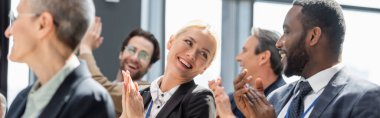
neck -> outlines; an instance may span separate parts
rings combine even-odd
[[[161,91],[164,92],[168,91],[178,85],[180,85],[187,82],[192,80],[191,78],[189,81],[189,79],[182,77],[177,73],[173,72],[174,73],[169,72],[165,72],[163,76],[162,76],[160,88]]]
[[[70,56],[74,56],[71,49],[67,47],[63,44],[59,42],[56,42],[59,40],[48,42],[50,40],[45,40],[37,47],[35,51],[32,52],[31,56],[32,57],[25,60],[27,61],[25,61],[31,69],[36,75],[41,85],[43,85],[51,79],[56,74],[57,74],[60,69],[65,65],[67,60]]]
[[[326,59],[322,61],[312,60],[311,60],[306,64],[301,76],[302,76],[307,79],[308,78],[312,76],[321,71],[331,67],[339,63],[340,61],[336,59],[337,60],[331,59],[327,59],[326,57]]]
[[[263,81],[263,85],[264,89],[266,89],[277,80],[278,75],[275,74],[271,68],[269,64],[269,68],[268,66],[267,69],[261,69],[263,70],[259,72],[261,72],[260,75],[261,75],[260,77]]]

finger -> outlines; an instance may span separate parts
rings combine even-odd
[[[245,87],[243,86],[246,85],[246,81],[245,83],[244,79],[243,79],[234,85],[236,91],[237,90]],[[250,75],[248,78],[252,78]]]
[[[246,94],[247,98],[248,96],[248,101],[252,102],[252,104],[256,107],[257,107],[258,101],[257,100],[257,96],[255,96],[252,90],[253,89],[249,89],[249,90]]]
[[[128,70],[126,71],[122,70],[122,74],[124,82],[126,86],[126,93],[128,93],[128,95],[129,95],[131,87],[130,85],[132,84],[130,79],[130,75],[128,74],[130,74]]]
[[[102,29],[102,24],[100,16],[99,18],[98,26],[97,33],[97,34],[101,35]]]
[[[216,96],[219,95],[217,96],[225,94],[224,87],[216,86],[215,89],[215,96]]]
[[[245,96],[244,94],[242,98],[245,102],[245,105],[250,107],[254,106],[254,104],[252,100],[251,101],[251,97],[250,99],[245,93]]]
[[[96,34],[100,34],[101,26],[101,21],[100,17],[96,17],[95,20],[95,22],[93,32]]]
[[[216,80],[216,86],[222,86],[222,82],[220,77],[219,76]]]
[[[263,82],[261,78],[257,78],[255,81],[255,89],[262,94],[264,94],[264,89]]]
[[[136,93],[138,93],[138,83],[136,82],[134,82],[134,88]]]
[[[235,78],[234,83],[234,85],[240,82],[241,81],[242,81],[245,76],[247,72],[247,69],[245,69]]]
[[[210,89],[214,92],[215,92],[215,80],[210,80],[212,81],[209,81],[208,85]]]
[[[248,88],[243,88],[241,89],[240,89],[234,92],[234,96],[241,97],[248,92]]]
[[[126,84],[123,84],[122,91],[122,103],[124,106],[125,102],[125,98],[126,92],[125,94],[126,89],[125,91],[126,87]]]
[[[271,105],[266,98],[264,94],[257,90],[253,90],[256,95],[257,95],[259,103],[263,105]]]
[[[101,47],[99,46],[103,43],[104,37],[100,37],[96,45],[96,48]]]

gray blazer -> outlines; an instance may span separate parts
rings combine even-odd
[[[352,71],[346,67],[344,67],[334,75],[319,98],[311,113],[309,117],[312,118],[375,118],[380,118],[380,87],[362,78]],[[281,87],[273,92],[268,98],[273,105],[275,109],[277,116],[281,111],[283,107],[284,107],[291,97],[294,89],[297,82],[294,82],[287,85]]]

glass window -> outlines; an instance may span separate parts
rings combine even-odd
[[[175,33],[183,26],[187,23],[192,20],[201,20],[205,21],[211,25],[216,29],[218,37],[220,37],[221,27],[221,0],[166,0],[166,4],[165,29],[165,42],[167,43],[171,35]],[[208,88],[208,81],[216,78],[220,76],[220,47],[218,47],[218,52],[213,62],[209,68],[202,74],[198,76],[194,79],[196,83],[200,85]],[[165,54],[167,57],[167,49]],[[166,64],[166,59],[165,62]]]

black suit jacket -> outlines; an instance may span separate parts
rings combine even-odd
[[[330,81],[320,96],[309,117],[312,118],[380,118],[380,87],[370,82],[363,78],[360,78],[360,75],[354,75],[357,74],[346,67],[336,73]],[[291,97],[294,89],[297,83],[297,81],[279,88],[270,95],[268,99],[273,105],[275,109],[277,115],[279,114]]]
[[[47,105],[41,112],[39,116],[41,118],[115,118],[115,111],[113,105],[112,100],[110,96],[107,92],[102,86],[92,79],[87,68],[86,63],[81,62],[80,66],[68,75],[60,86],[55,93],[50,101]],[[19,93],[13,102],[5,118],[20,118],[24,114],[26,106],[28,95],[33,85],[31,85]]]
[[[157,118],[215,118],[215,103],[213,93],[209,90],[200,86],[196,85],[193,80],[192,81],[182,84],[166,103],[157,115]],[[140,91],[143,98],[144,103],[144,107],[146,110],[151,100],[150,87],[149,87],[145,89],[141,91]]]

